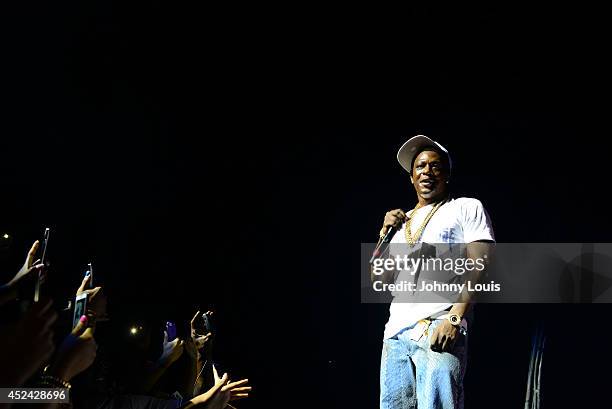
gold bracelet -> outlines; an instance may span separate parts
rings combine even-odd
[[[40,380],[40,384],[55,387],[60,387],[68,389],[71,389],[71,385],[69,382],[55,376],[43,375]]]

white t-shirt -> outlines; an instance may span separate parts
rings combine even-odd
[[[490,218],[479,200],[471,198],[459,198],[450,200],[441,206],[429,221],[418,241],[428,243],[468,243],[483,240],[494,241],[494,234]],[[390,315],[384,331],[384,339],[391,338],[403,330],[412,326],[420,320],[436,314],[452,306],[449,302],[436,303],[406,303],[392,302],[390,306]],[[411,223],[411,234],[415,233],[417,228],[421,225],[432,208],[432,204],[417,210],[413,215],[413,219]],[[391,243],[407,243],[405,237],[405,223],[392,238]]]

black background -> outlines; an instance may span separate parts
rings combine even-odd
[[[409,137],[421,132],[442,142],[454,156],[453,188],[456,195],[478,197],[491,214],[498,242],[608,242],[608,123],[605,99],[606,80],[595,40],[599,36],[595,10],[538,10],[517,8],[460,6],[403,10],[265,8],[261,6],[193,9],[163,3],[75,2],[14,7],[6,13],[2,121],[0,227],[14,237],[6,263],[16,269],[29,245],[47,225],[54,230],[49,256],[69,295],[78,284],[86,262],[94,260],[97,281],[104,283],[115,319],[139,314],[187,320],[198,307],[217,311],[217,359],[237,377],[249,377],[255,389],[252,398],[237,407],[377,407],[379,352],[388,306],[359,304],[358,261],[359,243],[374,240],[387,209],[412,207],[415,199],[405,174],[394,159],[398,147]],[[466,379],[467,407],[521,407],[524,399],[531,332],[538,322],[547,328],[548,342],[544,365],[544,407],[566,407],[605,402],[605,389],[597,371],[610,365],[608,305],[480,305],[470,340],[470,361]],[[587,22],[589,30],[576,29],[576,24]]]

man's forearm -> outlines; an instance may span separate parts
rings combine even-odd
[[[490,242],[474,242],[472,243],[468,243],[466,251],[467,251],[467,259],[473,260],[475,264],[480,264],[475,261],[478,260],[482,260],[484,264],[484,268],[479,270],[477,269],[471,272],[468,280],[476,283],[480,282],[490,261],[490,259],[494,243]],[[459,297],[458,302],[454,304],[450,311],[451,314],[455,314],[462,317],[465,316],[474,300],[473,294],[466,287]]]

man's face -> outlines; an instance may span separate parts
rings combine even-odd
[[[414,162],[411,177],[412,183],[418,196],[428,201],[444,197],[447,191],[447,182],[449,178],[449,174],[445,160],[436,151],[425,150],[418,155]]]

